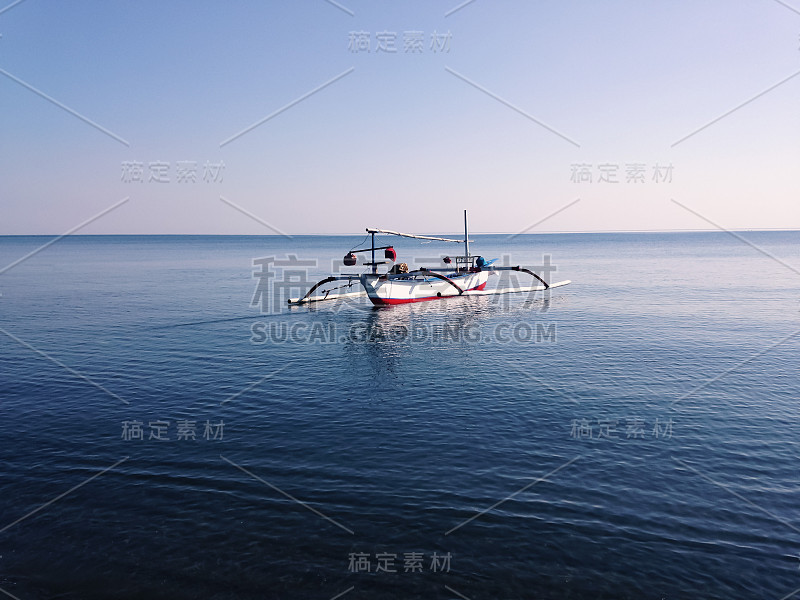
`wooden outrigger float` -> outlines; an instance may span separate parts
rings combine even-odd
[[[349,251],[344,258],[344,266],[356,266],[356,253],[371,252],[371,260],[361,264],[370,268],[371,273],[335,275],[316,282],[303,297],[288,299],[289,305],[297,305],[313,302],[351,298],[367,295],[372,303],[377,306],[401,304],[464,296],[471,296],[542,291],[569,284],[569,280],[549,284],[532,270],[519,266],[492,266],[494,260],[487,262],[480,256],[470,254],[467,215],[466,209],[464,215],[464,227],[465,235],[463,240],[403,233],[373,228],[365,229],[371,237],[371,247]],[[382,234],[441,242],[464,244],[464,256],[444,257],[445,268],[420,268],[409,271],[405,263],[397,263],[395,249],[391,246],[375,246],[375,234]],[[487,290],[485,288],[490,273],[505,270],[530,274],[540,285]],[[359,284],[364,291],[339,293],[330,293],[338,289],[349,288]],[[342,285],[314,294],[326,285],[338,281],[347,282]],[[378,273],[378,266],[393,263],[386,273]],[[376,261],[376,251],[384,250],[385,261]]]

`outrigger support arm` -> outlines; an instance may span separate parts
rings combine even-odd
[[[425,268],[421,268],[415,271],[411,271],[406,275],[410,275],[418,273],[424,273],[425,275],[433,277],[444,281],[448,283],[457,289],[460,295],[464,293],[464,290],[452,280],[444,275],[437,273],[434,271]]]
[[[530,274],[544,285],[546,290],[551,286],[546,282],[534,272],[524,267],[517,266],[515,267],[511,267],[511,270],[523,272]]]
[[[532,271],[526,268],[519,266],[509,266],[503,267],[504,266],[495,267],[497,266],[492,266],[487,268],[495,271],[506,271],[510,270],[528,273],[544,285],[545,289],[552,287],[538,275]]]
[[[298,304],[302,303],[307,300],[316,289],[325,284],[336,280],[340,278],[330,276],[320,281],[310,288],[310,289],[298,302]]]

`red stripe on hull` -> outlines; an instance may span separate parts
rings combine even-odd
[[[389,305],[394,305],[427,301],[458,297],[461,295],[451,295],[435,296],[403,299],[387,298],[376,298],[370,297],[370,299],[374,305],[378,306]],[[466,291],[471,291],[475,290],[480,291],[484,289],[486,285],[486,281],[479,285]]]

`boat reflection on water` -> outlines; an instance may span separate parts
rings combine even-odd
[[[433,356],[440,355],[441,351],[456,346],[463,348],[473,347],[477,349],[481,343],[484,330],[496,317],[490,297],[474,297],[452,302],[441,302],[418,304],[410,304],[388,308],[373,308],[368,311],[355,310],[350,312],[343,343],[345,351],[353,360],[353,368],[363,369],[367,364],[376,380],[385,382],[386,377],[422,379],[422,373],[408,373],[411,365],[403,364],[405,357],[413,357],[418,360],[421,352]]]

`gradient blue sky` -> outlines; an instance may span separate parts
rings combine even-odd
[[[85,227],[80,233],[172,233],[257,234],[274,232],[220,200],[220,195],[285,233],[352,233],[369,226],[424,232],[457,232],[466,207],[475,232],[513,232],[526,228],[580,198],[578,202],[530,231],[709,229],[713,226],[671,199],[725,228],[800,228],[798,185],[800,76],[794,77],[682,142],[675,142],[800,71],[800,14],[775,0],[563,1],[518,2],[477,0],[447,16],[460,0],[341,1],[353,16],[324,0],[273,2],[135,2],[26,0],[0,13],[0,234],[61,234],[127,197],[131,200]],[[220,143],[353,67],[350,73],[221,148]],[[128,147],[26,88],[21,81],[129,142]],[[352,54],[347,45],[350,31],[370,32],[373,51]],[[124,161],[143,162],[145,183],[126,183],[120,178]],[[398,53],[375,53],[376,32],[396,32]],[[424,52],[403,53],[404,31],[424,31]],[[178,161],[197,161],[197,183],[176,182]],[[148,182],[148,164],[169,162],[170,183]],[[225,164],[222,182],[202,182],[204,162]],[[619,184],[597,183],[600,163],[618,165]],[[572,164],[592,164],[593,183],[571,182]],[[449,52],[434,53],[429,47],[432,32],[451,33]],[[625,165],[645,164],[646,183],[625,183]],[[673,164],[672,183],[651,181],[655,164]],[[579,147],[530,120],[528,115],[572,139]],[[481,86],[484,93],[447,68]],[[800,0],[785,1],[799,11]]]

